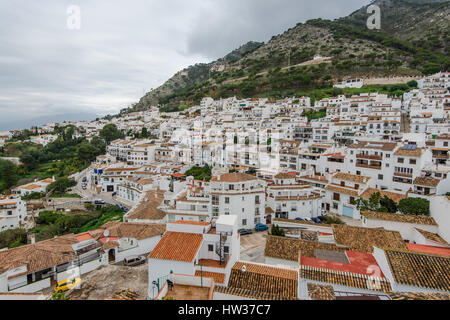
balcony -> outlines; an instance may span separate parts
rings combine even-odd
[[[377,170],[381,170],[381,165],[372,165],[360,163],[358,163],[357,162],[356,167],[372,169]]]
[[[376,155],[359,154],[357,154],[356,157],[358,159],[376,160],[380,161],[382,160],[382,156]]]

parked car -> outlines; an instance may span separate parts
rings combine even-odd
[[[113,192],[112,194],[112,198],[113,197],[117,195],[117,192]]]
[[[117,207],[123,211],[125,212],[129,210],[124,206],[120,204],[116,204],[116,208]]]
[[[105,201],[100,199],[97,199],[93,202],[96,204],[106,204],[106,202]]]
[[[297,221],[304,221],[304,219],[298,217],[294,219]]]
[[[83,177],[82,182],[87,182],[87,177]]]
[[[316,223],[320,223],[319,224],[323,222],[318,218],[312,218],[312,221]]]
[[[238,231],[240,235],[246,235],[254,233],[251,231],[253,230],[245,229],[239,229]]]
[[[124,259],[124,265],[129,266],[136,266],[145,263],[146,259],[142,256],[131,256]]]
[[[257,225],[256,223],[255,230],[258,231],[265,231],[269,229],[268,226],[260,223],[258,223]]]
[[[56,293],[59,293],[67,291],[78,285],[81,281],[81,278],[76,278],[72,279],[66,279],[59,282],[57,284],[54,289],[55,294]]]

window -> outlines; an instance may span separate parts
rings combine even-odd
[[[229,185],[229,190],[234,190],[234,185],[232,184]]]
[[[409,162],[411,165],[415,165],[416,163],[416,159],[410,159]]]
[[[224,253],[227,254],[229,253],[229,246],[224,246]]]
[[[208,244],[208,250],[209,252],[213,252],[214,250],[214,245],[212,244]]]
[[[383,180],[383,175],[381,174],[379,174],[378,177],[379,180]]]
[[[398,163],[404,163],[404,159],[402,158],[398,158]]]
[[[260,199],[258,194],[256,197],[255,195],[255,204],[260,204]]]
[[[242,219],[242,225],[245,226],[247,225],[247,219]]]
[[[225,197],[225,204],[229,204],[230,202],[230,201],[229,197]]]

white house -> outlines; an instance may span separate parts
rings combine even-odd
[[[10,229],[15,229],[19,227],[24,221],[27,216],[27,211],[26,202],[22,200],[20,196],[14,195],[0,195],[0,232]]]

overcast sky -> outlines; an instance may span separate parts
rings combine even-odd
[[[274,35],[279,34],[300,22],[317,17],[332,19],[347,15],[365,5],[370,0],[138,0],[0,0],[0,130],[26,127],[51,121],[91,119],[98,115],[112,114],[137,101],[147,91],[160,85],[179,70],[195,63],[213,61],[249,41],[267,41]],[[80,8],[81,25],[79,30],[72,30],[67,27],[68,9],[73,4]]]

